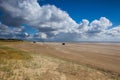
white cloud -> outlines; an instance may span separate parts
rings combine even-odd
[[[16,28],[12,27],[9,27],[1,23],[0,24],[0,38],[9,39],[10,38],[19,39],[23,38],[21,39],[26,39],[27,37],[27,35],[25,34],[27,34],[24,29],[23,27],[17,27],[19,28],[14,27]]]
[[[112,37],[117,38],[115,37],[120,38],[120,26],[118,26],[111,29],[107,30],[106,30],[105,34]]]
[[[72,19],[66,12],[61,10],[61,9],[58,8],[53,5],[46,5],[41,7],[37,1],[38,0],[5,0],[1,0],[1,6],[6,14],[5,16],[4,16],[6,20],[4,21],[3,22],[3,23],[8,25],[9,26],[21,26],[21,24],[25,24],[23,23],[30,25],[28,26],[34,27],[38,29],[39,29],[40,32],[49,32],[56,31],[60,32],[66,30],[64,31],[68,30],[71,31],[69,30],[73,27],[76,27],[77,25],[77,23],[73,20]],[[17,19],[18,19],[15,24],[14,21]],[[9,20],[12,19],[12,21]],[[69,28],[70,26],[71,28]]]
[[[107,18],[103,17],[101,17],[100,20],[95,20],[90,23],[91,28],[90,26],[90,32],[93,31],[91,32],[96,32],[97,33],[101,32],[105,30],[109,27],[113,25],[112,24]]]

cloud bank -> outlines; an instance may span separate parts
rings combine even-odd
[[[56,41],[119,41],[120,39],[120,26],[115,26],[117,27],[109,28],[112,26],[112,22],[108,19],[105,17],[101,17],[98,21],[97,19],[90,22],[86,19],[83,19],[79,24],[74,21],[69,15],[68,13],[53,5],[48,5],[40,6],[40,4],[36,1],[38,0],[0,0],[0,11],[1,11],[3,15],[1,15],[0,20],[1,20],[0,27],[0,38],[15,38],[33,40],[37,40]],[[25,25],[27,25],[37,30],[37,32],[33,34],[28,34],[25,29]]]

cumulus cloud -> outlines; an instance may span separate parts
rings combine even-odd
[[[89,22],[89,20],[85,19],[82,20],[80,24],[76,23],[69,15],[67,12],[60,9],[53,5],[46,5],[40,6],[40,4],[36,1],[38,0],[0,0],[0,10],[1,10],[3,14],[1,17],[0,30],[0,37],[3,38],[3,37],[10,38],[16,38],[29,39],[34,40],[34,39],[38,40],[55,41],[79,41],[84,40],[88,41],[101,40],[114,40],[115,37],[118,40],[120,40],[120,26],[110,28],[108,27],[112,26],[112,22],[110,22],[110,20],[105,17],[101,17],[98,21],[97,19],[92,21],[93,22]],[[25,24],[37,30],[37,32],[33,34],[28,34],[25,29],[26,28],[20,27],[24,24]]]
[[[17,27],[13,28],[9,27],[1,23],[0,24],[0,38],[9,39],[9,38],[16,39],[25,39],[27,37],[27,33],[23,30],[25,29],[21,27],[15,28]]]
[[[120,39],[120,26],[118,26],[111,29],[107,30],[106,30],[104,34],[107,36],[105,37],[109,37],[111,39],[112,36],[112,40],[115,41],[119,41]]]
[[[12,26],[17,27],[23,25],[21,24],[26,24],[39,30],[39,32],[51,33],[55,33],[55,31],[57,35],[60,32],[71,31],[71,29],[72,27],[76,27],[77,25],[77,23],[73,20],[72,19],[66,12],[61,10],[61,9],[58,8],[53,5],[50,5],[40,6],[38,2],[36,1],[38,0],[0,0],[1,1],[0,4],[2,11],[3,9],[4,15],[2,20],[3,24],[9,25],[7,26]],[[69,28],[70,26],[71,28]]]
[[[89,31],[93,33],[99,33],[107,29],[108,29],[108,27],[112,26],[112,24],[107,18],[103,17],[101,17],[100,20],[95,20],[90,23],[90,27],[91,26]]]

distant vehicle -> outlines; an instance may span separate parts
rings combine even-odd
[[[62,45],[65,45],[65,43],[62,43]]]
[[[36,43],[36,41],[33,41],[33,43]]]

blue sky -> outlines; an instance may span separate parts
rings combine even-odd
[[[50,41],[116,41],[120,41],[120,0],[0,0],[0,38],[13,38],[29,40]]]
[[[120,23],[120,0],[39,0],[39,3],[42,5],[48,4],[55,5],[59,8],[69,13],[70,16],[78,23],[83,19],[87,19],[91,21],[95,19],[98,19],[102,16],[106,17],[112,21],[113,23],[113,25],[119,25]]]

